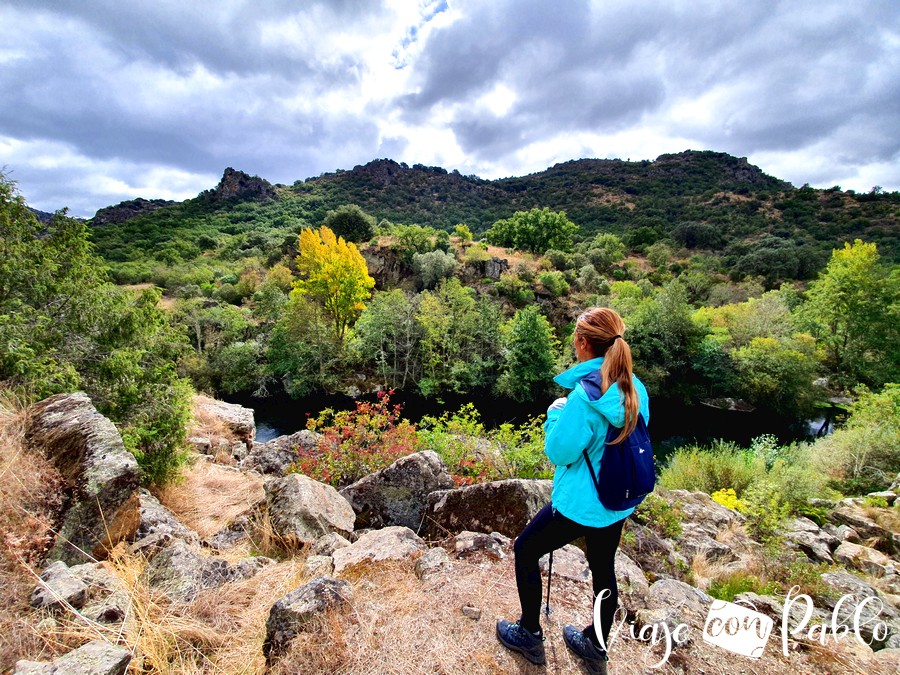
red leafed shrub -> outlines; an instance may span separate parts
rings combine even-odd
[[[355,410],[336,412],[330,409],[323,410],[317,417],[310,417],[307,422],[307,428],[322,434],[315,448],[303,454],[288,471],[294,473],[300,473],[337,487],[344,487],[369,474],[387,466],[396,460],[418,451],[419,444],[415,425],[400,417],[402,406],[398,404],[390,405],[391,391],[379,393],[376,402],[357,401]]]

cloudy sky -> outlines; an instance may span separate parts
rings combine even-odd
[[[0,0],[0,167],[15,180],[31,205],[48,212],[67,205],[73,215],[90,216],[100,207],[137,197],[183,199],[215,185],[227,165],[283,184],[384,157],[492,178],[533,173],[561,161],[583,157],[647,159],[687,149],[709,149],[744,156],[768,173],[799,186],[900,189],[900,9],[895,0],[684,1],[658,0],[331,0],[316,2],[293,0],[76,0]]]

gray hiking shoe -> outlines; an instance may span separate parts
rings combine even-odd
[[[523,628],[517,623],[501,620],[496,623],[496,632],[498,640],[509,649],[520,653],[526,660],[537,665],[542,665],[546,663],[543,637],[538,637],[528,630]]]
[[[570,624],[564,628],[564,639],[568,649],[581,658],[588,673],[592,675],[607,675],[607,669],[608,657],[605,651],[601,649],[580,631]]]

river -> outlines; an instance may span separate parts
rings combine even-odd
[[[813,438],[827,420],[823,418],[801,423],[790,423],[779,417],[759,411],[746,412],[709,407],[705,405],[687,405],[678,401],[656,397],[651,402],[650,429],[656,456],[661,459],[675,448],[693,442],[705,443],[715,439],[727,439],[746,447],[753,438],[771,433],[784,443]],[[469,395],[446,394],[439,397],[426,398],[414,393],[397,391],[391,398],[391,403],[400,403],[403,407],[402,416],[417,424],[424,415],[439,416],[445,412],[457,410],[466,403],[473,403],[486,427],[491,428],[504,422],[519,423],[534,415],[543,415],[551,400],[528,403],[521,403],[489,395]],[[263,442],[304,429],[308,415],[315,416],[323,409],[348,410],[355,406],[355,399],[342,395],[319,395],[297,399],[282,394],[265,398],[234,396],[225,399],[254,409],[257,428],[256,441]],[[823,430],[830,431],[830,419]]]

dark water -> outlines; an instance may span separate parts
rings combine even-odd
[[[791,423],[779,417],[759,411],[745,412],[719,409],[700,404],[692,405],[656,397],[651,400],[650,431],[657,457],[665,456],[674,448],[693,442],[708,442],[714,439],[727,439],[746,447],[753,438],[771,433],[784,443],[814,437],[825,422],[825,418],[801,423]],[[425,415],[436,416],[458,409],[471,401],[479,412],[485,426],[490,429],[504,422],[520,423],[535,415],[543,416],[552,399],[524,404],[507,399],[498,399],[487,392],[464,395],[444,395],[438,398],[425,398],[414,393],[397,391],[391,398],[391,403],[400,403],[403,407],[402,416],[416,423]],[[248,397],[232,397],[227,400],[254,409],[257,428],[257,440],[261,442],[305,428],[308,415],[316,416],[323,409],[347,410],[355,408],[356,400],[344,395],[319,395],[296,400],[283,394],[263,399]],[[374,395],[361,397],[373,401]]]

